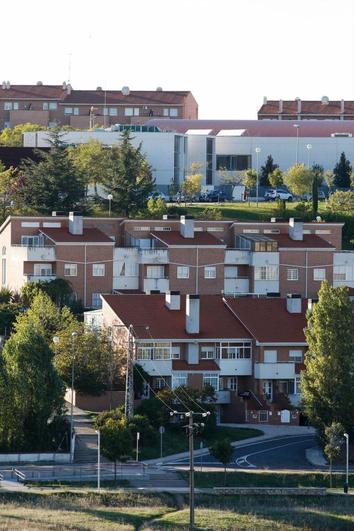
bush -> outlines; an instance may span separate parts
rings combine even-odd
[[[331,195],[328,200],[327,204],[327,208],[330,212],[335,213],[343,213],[350,214],[348,213],[354,214],[354,192],[350,191],[337,191]]]
[[[199,214],[198,218],[204,220],[221,220],[222,218],[222,213],[220,208],[208,207],[207,207]]]
[[[155,398],[141,400],[143,401],[141,403],[136,409],[136,414],[146,417],[152,426],[156,428],[160,426],[165,424],[168,420],[168,411],[166,411],[164,407],[159,400]]]
[[[139,414],[135,414],[132,421],[129,424],[129,428],[135,438],[137,432],[141,433],[142,443],[145,444],[151,444],[151,445],[156,443],[158,439],[158,432],[154,429],[149,420],[147,416]]]
[[[6,287],[2,287],[0,290],[0,304],[7,303],[9,303],[12,299],[12,295],[13,295],[12,291],[8,288]]]

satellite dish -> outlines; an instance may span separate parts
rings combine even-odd
[[[128,86],[123,86],[121,91],[123,95],[127,96],[128,95],[130,94],[130,90]]]

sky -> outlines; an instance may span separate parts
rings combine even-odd
[[[75,89],[93,89],[100,85],[105,89],[119,89],[123,86],[129,86],[131,90],[153,90],[160,86],[166,90],[191,90],[199,104],[199,117],[213,119],[254,119],[265,95],[270,99],[319,99],[325,95],[332,99],[354,99],[354,0],[100,0],[62,0],[58,2],[51,0],[2,0],[0,9],[2,48],[0,59],[0,82],[7,79],[13,84],[31,84],[40,80],[47,84],[58,84],[69,79]]]

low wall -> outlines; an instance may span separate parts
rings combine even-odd
[[[236,494],[245,495],[277,495],[306,496],[311,495],[315,496],[322,495],[326,495],[326,488],[316,487],[301,487],[299,488],[293,487],[228,487],[214,487],[213,489],[217,494],[226,495],[232,495]]]
[[[0,463],[14,463],[14,464],[30,462],[45,462],[66,463],[70,463],[70,453],[14,453],[10,454],[0,454]]]

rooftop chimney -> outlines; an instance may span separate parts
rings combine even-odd
[[[279,102],[279,113],[282,113],[283,111],[283,100],[280,99]]]
[[[193,238],[194,236],[194,218],[191,216],[180,216],[180,234],[185,238]]]
[[[66,90],[67,86],[66,81],[63,81],[62,86],[63,90]]]
[[[303,240],[303,221],[295,218],[290,218],[289,221],[289,236],[292,240],[301,241]]]
[[[170,310],[180,310],[181,308],[181,299],[180,292],[178,291],[167,291],[165,297],[165,303],[166,307]]]
[[[70,83],[68,83],[66,87],[67,95],[70,95],[72,90],[72,87]]]
[[[83,235],[83,217],[81,213],[77,212],[69,212],[69,232],[74,235]]]
[[[301,113],[301,109],[302,105],[301,100],[300,98],[296,98],[297,104],[297,113],[299,114]]]
[[[10,89],[11,87],[10,81],[7,81],[6,84],[6,89]]]
[[[200,330],[200,300],[199,295],[186,295],[186,332],[189,334],[198,334]]]
[[[267,103],[267,96],[264,96],[263,99],[263,104],[266,105]]]
[[[286,303],[286,307],[288,312],[294,314],[300,314],[302,311],[302,302],[301,295],[299,294],[287,294]]]
[[[345,113],[345,101],[343,98],[341,101],[341,113]]]
[[[2,89],[5,90],[6,88],[6,81],[3,81],[2,84]]]

